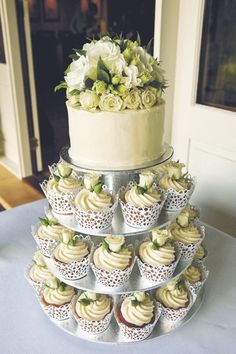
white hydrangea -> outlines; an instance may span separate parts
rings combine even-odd
[[[83,89],[84,87],[84,79],[86,75],[89,68],[88,59],[83,55],[79,57],[79,59],[73,61],[70,65],[70,69],[66,76],[65,75],[65,80],[68,86],[71,90],[74,89]]]

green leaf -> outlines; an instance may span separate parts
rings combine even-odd
[[[42,265],[38,264],[37,263],[33,258],[32,261],[37,267],[42,268],[46,268],[46,265]]]
[[[161,88],[161,83],[157,81],[151,81],[153,82],[149,82],[148,85],[149,86],[153,87],[158,89]]]
[[[65,291],[66,285],[65,283],[61,282],[59,286],[59,290],[61,291]]]
[[[151,38],[146,47],[146,51],[150,54],[151,54],[151,51],[153,42],[153,38]]]
[[[108,250],[106,251],[110,252],[109,246],[107,242],[106,242],[104,238],[102,241],[102,249],[104,250]]]
[[[55,225],[59,225],[58,224],[57,220],[51,219],[52,220],[48,220],[49,222],[50,227],[51,226]]]
[[[49,220],[46,218],[48,217],[42,218],[39,217],[40,223],[45,226],[48,226],[49,224]]]
[[[54,92],[56,92],[62,89],[67,89],[67,85],[66,82],[62,81],[61,83],[60,81],[60,85],[59,83],[56,87],[55,85]]]
[[[86,50],[81,49],[77,49],[73,48],[74,53],[78,53],[80,57],[81,56],[84,55],[85,57],[86,53]]]
[[[147,189],[138,185],[136,187],[136,193],[137,195],[144,194],[147,190]]]
[[[67,245],[74,246],[75,246],[75,240],[71,239],[71,241],[70,239]]]
[[[68,91],[68,96],[79,95],[80,93],[80,91],[78,89],[75,89],[71,90],[69,93]]]
[[[137,36],[136,40],[139,46],[141,46],[141,39],[139,34],[137,31]]]
[[[95,193],[98,194],[102,191],[102,186],[101,182],[98,182],[97,184],[92,187],[94,188],[92,188]]]
[[[79,303],[84,306],[88,306],[92,301],[92,300],[88,298],[84,298],[80,300],[79,299]]]
[[[135,307],[141,304],[141,302],[136,299],[132,299],[134,300],[131,300],[131,304],[134,308]]]
[[[86,90],[87,89],[92,89],[94,82],[92,79],[86,76],[84,82]]]
[[[109,84],[111,81],[111,79],[108,68],[106,66],[101,58],[102,57],[100,57],[97,64],[97,80],[100,80],[105,82]]]
[[[158,244],[156,240],[155,239],[152,243],[152,249],[154,250],[158,250],[160,246]]]
[[[54,180],[58,182],[60,180],[60,176],[59,176],[55,174],[53,174],[53,176]]]

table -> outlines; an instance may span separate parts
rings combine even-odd
[[[206,288],[205,299],[201,308],[194,318],[185,326],[168,335],[154,340],[135,343],[129,343],[113,346],[87,342],[71,336],[57,328],[46,316],[41,309],[32,288],[24,278],[24,269],[30,262],[36,246],[30,233],[31,225],[38,221],[38,216],[43,216],[43,208],[46,203],[45,199],[28,204],[0,213],[0,270],[1,280],[0,303],[0,354],[7,354],[91,354],[95,353],[112,354],[120,353],[125,354],[140,354],[146,352],[151,353],[192,354],[210,353],[219,354],[236,354],[236,283],[235,279],[236,263],[236,239],[210,226],[206,225],[207,236],[205,242],[209,252],[207,263],[210,273]]]

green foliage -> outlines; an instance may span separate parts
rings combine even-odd
[[[147,190],[147,188],[142,187],[138,185],[136,187],[136,193],[137,195],[144,194]]]
[[[131,304],[134,308],[135,307],[141,304],[141,301],[139,301],[135,298],[136,299],[131,300]]]
[[[102,57],[100,57],[97,64],[97,79],[106,82],[108,85],[111,81],[111,79],[110,74],[108,69],[101,58]]]
[[[61,177],[55,174],[53,174],[53,177],[56,182],[58,182],[59,181]]]
[[[94,82],[92,79],[87,76],[86,75],[84,82],[86,90],[87,89],[92,89]]]
[[[84,306],[86,306],[90,305],[91,301],[92,302],[94,301],[88,298],[84,298],[80,300],[79,299],[79,303]]]
[[[109,246],[107,242],[106,242],[104,238],[102,241],[102,249],[104,250],[108,250],[106,251],[110,252]]]
[[[61,80],[60,85],[59,83],[56,87],[55,85],[54,92],[56,92],[62,89],[67,89],[67,85],[66,82],[62,81]]]

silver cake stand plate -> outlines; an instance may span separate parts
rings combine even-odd
[[[115,175],[125,175],[129,174],[138,173],[144,170],[145,169],[152,168],[166,162],[172,157],[174,152],[173,147],[166,143],[164,143],[163,150],[163,154],[157,159],[146,163],[146,164],[139,168],[131,169],[114,170],[113,168],[112,170],[106,169],[95,169],[81,166],[74,160],[69,156],[69,147],[67,146],[62,148],[60,155],[61,159],[69,165],[70,167],[83,173],[95,172],[104,174]]]
[[[134,342],[123,337],[120,331],[117,323],[113,316],[111,321],[107,330],[102,333],[98,335],[91,335],[87,333],[82,331],[78,326],[76,320],[72,317],[65,321],[55,321],[51,319],[52,322],[62,330],[74,336],[87,341],[99,343],[104,344],[118,344],[122,343],[127,342],[133,343]],[[204,298],[204,289],[202,288],[192,307],[184,319],[180,321],[172,322],[159,319],[155,326],[154,330],[151,334],[146,340],[157,339],[172,332],[181,327],[190,321],[198,311],[200,308]]]

